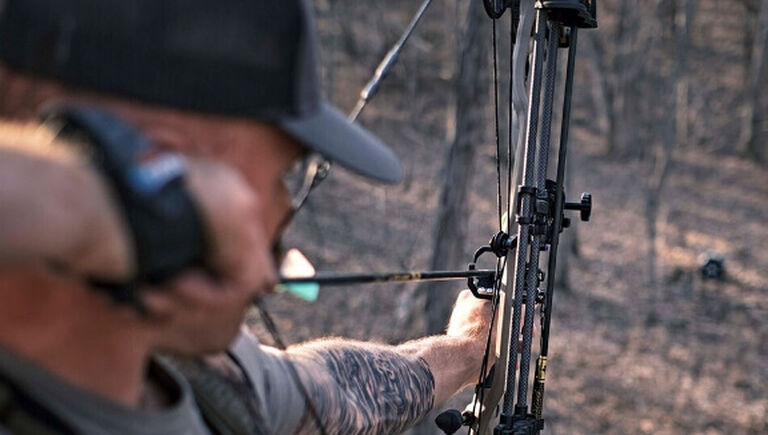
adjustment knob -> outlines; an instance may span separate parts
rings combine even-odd
[[[580,203],[581,207],[580,212],[580,217],[582,221],[586,222],[590,220],[592,208],[592,197],[590,193],[586,192],[582,194]]]
[[[590,193],[584,192],[581,197],[581,201],[578,203],[570,202],[566,202],[564,206],[565,210],[580,210],[580,217],[581,221],[589,221],[591,216],[592,206],[592,197]]]
[[[453,434],[461,428],[463,424],[463,418],[461,413],[458,410],[452,409],[443,412],[436,417],[435,420],[436,425],[446,434]]]

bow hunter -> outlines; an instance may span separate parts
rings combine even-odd
[[[480,367],[480,355],[486,342],[491,303],[461,293],[446,333],[395,346],[340,340],[311,342],[283,350],[262,345],[240,326],[247,307],[275,288],[274,248],[288,220],[297,211],[315,183],[321,157],[376,181],[394,183],[403,175],[396,156],[373,135],[348,120],[319,96],[314,28],[307,1],[73,0],[6,0],[0,6],[0,372],[0,431],[23,434],[398,433],[421,418],[434,406],[471,382]],[[285,175],[302,160],[306,171],[297,185],[285,185]]]

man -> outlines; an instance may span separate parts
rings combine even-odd
[[[273,248],[294,209],[308,191],[305,185],[299,198],[291,198],[282,179],[311,150],[362,175],[379,181],[396,182],[402,177],[398,160],[384,145],[321,100],[317,83],[313,26],[305,1],[103,0],[5,0],[0,17],[0,112],[4,119],[0,125],[0,429],[17,433],[167,434],[246,433],[398,433],[425,415],[431,408],[471,382],[479,371],[489,307],[462,292],[446,334],[394,346],[329,339],[300,345],[283,352],[260,344],[239,326],[252,301],[274,290]]]

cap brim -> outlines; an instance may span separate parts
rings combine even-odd
[[[305,145],[332,161],[358,174],[381,182],[393,184],[400,182],[403,177],[402,165],[394,152],[375,136],[357,124],[349,121],[345,115],[324,101],[315,112],[310,115],[300,118],[282,119],[278,123],[283,129]]]

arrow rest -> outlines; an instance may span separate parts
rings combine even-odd
[[[493,253],[498,259],[507,256],[508,252],[516,248],[517,240],[517,236],[512,236],[502,231],[500,231],[492,237],[488,245],[484,245],[475,251],[472,262],[468,266],[468,271],[476,271],[477,263],[482,255],[488,253]],[[489,300],[494,298],[495,281],[500,277],[495,275],[494,276],[474,277],[469,277],[467,281],[467,286],[476,298]]]

